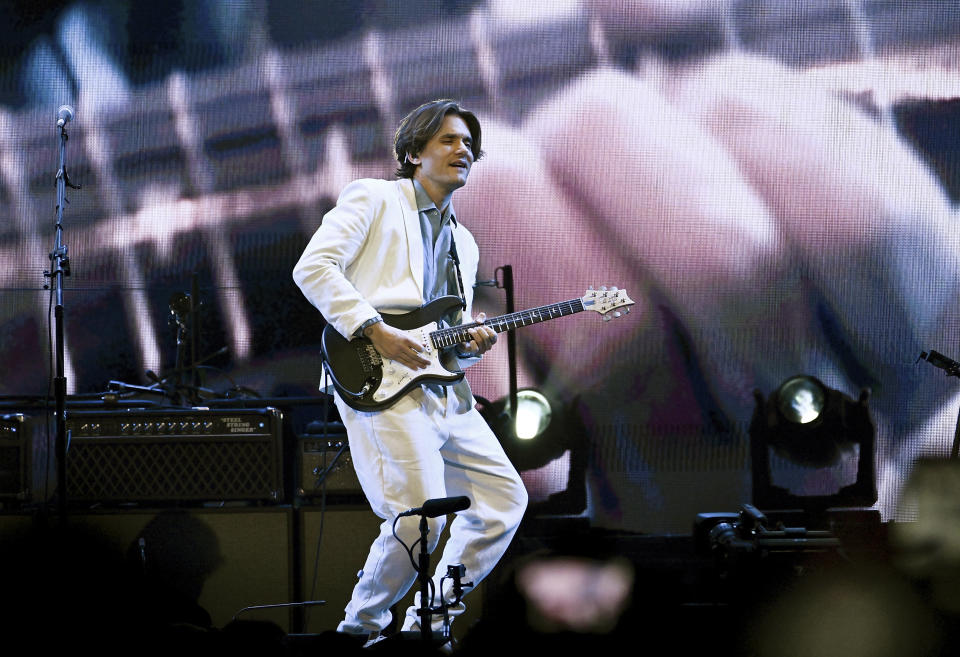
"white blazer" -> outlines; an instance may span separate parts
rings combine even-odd
[[[293,278],[305,296],[340,334],[349,338],[362,323],[380,313],[392,314],[413,311],[424,303],[423,276],[423,250],[419,216],[413,184],[411,179],[387,180],[363,179],[350,183],[340,194],[336,206],[325,215],[293,271]],[[475,239],[458,220],[453,232],[459,258],[467,305],[463,322],[471,322],[473,291],[479,260],[479,252]]]

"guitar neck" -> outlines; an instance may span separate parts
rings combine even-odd
[[[487,319],[483,324],[493,329],[498,333],[524,326],[530,325],[577,313],[584,310],[583,302],[579,297],[571,300],[551,304]],[[467,331],[481,324],[475,322],[437,330],[430,334],[434,345],[439,348],[453,346],[461,343],[468,342],[472,339]]]

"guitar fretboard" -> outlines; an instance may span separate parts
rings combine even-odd
[[[483,324],[494,329],[497,333],[577,313],[583,311],[584,307],[581,298],[565,301],[499,316],[486,320]],[[471,340],[468,330],[479,325],[479,323],[472,323],[437,330],[431,333],[431,339],[435,347],[439,348],[448,347]]]

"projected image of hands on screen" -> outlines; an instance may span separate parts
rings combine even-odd
[[[418,14],[371,1],[344,17],[285,1],[220,17],[228,22],[199,40],[188,24],[156,26],[147,10],[99,20],[85,4],[71,5],[50,22],[57,39],[30,41],[16,80],[40,108],[51,134],[37,129],[33,106],[3,114],[2,143],[0,351],[9,375],[0,379],[4,394],[36,394],[46,389],[45,327],[47,303],[36,272],[47,259],[54,159],[53,115],[71,81],[78,93],[70,143],[70,173],[85,188],[71,195],[65,231],[75,269],[67,290],[67,380],[69,393],[98,393],[109,379],[148,384],[142,373],[169,369],[174,349],[166,301],[197,273],[204,308],[201,353],[229,347],[229,357],[212,364],[263,396],[290,390],[313,394],[319,379],[319,325],[288,279],[290,268],[345,182],[359,177],[392,177],[390,145],[399,113],[425,100],[450,95],[476,110],[484,125],[485,156],[456,202],[457,215],[480,242],[482,279],[504,264],[512,265],[518,310],[571,298],[590,286],[617,285],[636,302],[632,315],[604,324],[586,315],[517,331],[519,382],[573,400],[586,428],[590,514],[601,524],[645,531],[687,530],[696,512],[737,509],[750,496],[747,433],[755,388],[767,395],[789,376],[806,373],[850,395],[867,386],[876,422],[880,509],[894,516],[899,488],[916,453],[947,454],[957,416],[954,381],[914,361],[931,348],[960,360],[956,214],[949,143],[940,138],[938,160],[922,149],[904,108],[960,96],[955,51],[960,17],[942,2],[642,1],[529,3],[417,2]],[[498,350],[470,371],[476,394],[494,400],[507,393],[507,350]],[[168,61],[114,46],[140,17],[139,35],[184,45]],[[492,316],[504,312],[502,290],[477,289],[477,307]],[[927,119],[924,129],[942,128],[949,120]]]
[[[595,511],[619,523],[630,517],[639,527],[684,485],[668,467],[686,468],[669,453],[680,442],[690,453],[675,457],[729,467],[735,436],[752,411],[754,387],[768,393],[794,373],[808,372],[854,396],[863,386],[872,389],[871,407],[878,423],[880,508],[892,513],[904,469],[917,449],[945,449],[956,413],[949,403],[953,390],[939,377],[913,364],[925,344],[951,343],[956,333],[958,246],[955,211],[941,181],[901,131],[882,86],[873,93],[850,93],[851,79],[838,84],[828,69],[792,67],[769,57],[727,48],[709,56],[679,63],[653,58],[638,61],[637,70],[601,65],[564,85],[528,113],[520,125],[487,130],[490,158],[476,170],[469,211],[482,244],[507,239],[504,257],[515,264],[519,307],[570,278],[611,281],[639,290],[638,315],[596,331],[544,324],[522,335],[530,377],[586,399],[599,441],[594,454],[604,471],[594,479]],[[636,19],[659,3],[637,3]],[[636,506],[627,491],[640,492],[646,503]],[[710,504],[709,493],[693,503]],[[709,473],[698,482],[709,487]]]

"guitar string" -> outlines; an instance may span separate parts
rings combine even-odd
[[[536,323],[559,316],[569,315],[584,310],[582,300],[578,298],[496,317],[485,323],[499,332],[519,326]],[[454,327],[448,327],[434,331],[430,335],[435,347],[447,347],[467,341],[463,338],[468,338],[467,329],[478,326],[478,322]],[[554,315],[554,310],[558,311],[559,315]],[[549,312],[549,317],[542,316]]]

